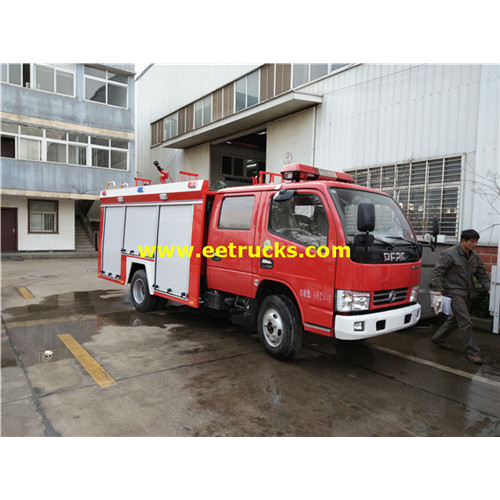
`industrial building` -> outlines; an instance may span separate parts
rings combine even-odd
[[[482,247],[496,247],[500,238],[500,202],[494,178],[500,174],[499,143],[499,95],[500,65],[470,64],[271,64],[256,65],[150,65],[137,79],[137,131],[138,175],[158,178],[152,163],[156,160],[175,180],[180,170],[198,173],[215,185],[220,181],[227,185],[249,183],[259,170],[278,172],[287,163],[304,163],[324,169],[350,172],[357,183],[390,192],[405,209],[418,235],[423,237],[430,232],[432,216],[438,216],[441,223],[440,241],[456,243],[461,230],[473,227],[480,231]],[[492,252],[483,255],[489,268],[496,258]]]
[[[9,63],[1,65],[0,90],[1,164],[1,247],[3,253],[18,252],[96,252],[96,234],[99,224],[99,193],[110,182],[133,185],[135,173],[135,146],[134,123],[135,96],[134,64],[57,64]]]

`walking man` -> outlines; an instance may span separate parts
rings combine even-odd
[[[471,229],[461,232],[461,240],[459,244],[441,253],[430,279],[430,288],[436,293],[450,297],[452,314],[448,316],[445,322],[431,339],[434,344],[445,349],[452,349],[445,341],[454,329],[458,328],[463,338],[469,360],[480,365],[483,361],[480,350],[475,338],[472,327],[472,322],[469,312],[471,295],[474,290],[473,277],[474,275],[485,290],[489,292],[490,282],[484,265],[480,257],[474,250],[479,239],[479,235],[475,230]]]

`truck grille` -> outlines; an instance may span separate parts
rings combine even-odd
[[[376,291],[375,290],[373,298],[373,305],[378,306],[376,305],[390,304],[402,301],[406,299],[408,292],[408,288],[399,288],[399,289]]]

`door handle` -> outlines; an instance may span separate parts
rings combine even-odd
[[[273,260],[268,258],[261,258],[260,263],[260,267],[264,269],[272,269],[273,267]]]
[[[216,261],[220,261],[223,259],[220,256],[216,255],[214,255],[211,259],[211,260]]]

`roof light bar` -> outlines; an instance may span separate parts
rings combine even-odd
[[[342,172],[326,171],[321,171],[317,168],[312,166],[301,164],[289,164],[282,168],[281,173],[284,179],[288,181],[309,181],[314,180],[333,181],[351,183],[355,183],[351,175]]]

